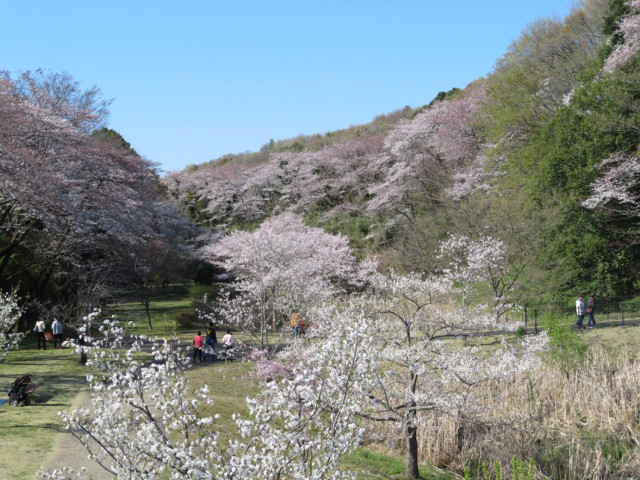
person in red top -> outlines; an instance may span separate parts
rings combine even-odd
[[[198,357],[201,363],[203,360],[203,351],[204,339],[201,335],[201,331],[198,331],[196,336],[194,336],[193,343],[194,352],[193,353],[193,363],[196,363],[196,358]]]

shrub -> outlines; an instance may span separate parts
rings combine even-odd
[[[177,327],[183,329],[192,327],[198,320],[197,315],[192,311],[180,311],[175,314],[175,322]]]

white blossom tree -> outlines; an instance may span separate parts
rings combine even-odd
[[[21,340],[25,334],[15,331],[16,323],[22,314],[22,310],[17,303],[17,298],[12,294],[0,292],[0,360],[1,362],[10,351],[18,348]]]
[[[603,72],[609,73],[628,62],[634,56],[640,51],[640,0],[630,0],[626,3],[630,10],[630,13],[622,18],[619,25],[619,31],[623,37],[623,41],[617,45],[607,59],[603,68]]]
[[[490,237],[484,237],[474,240],[466,236],[458,235],[450,235],[449,239],[442,243],[440,249],[441,257],[448,261],[449,267],[446,271],[447,276],[456,283],[462,295],[462,303],[465,308],[469,308],[474,300],[480,299],[485,300],[487,296],[480,287],[488,284],[492,295],[489,300],[489,304],[495,316],[496,320],[500,320],[506,313],[516,307],[514,296],[517,286],[526,266],[522,251],[518,250],[514,253],[509,253],[506,244],[498,239]]]
[[[476,393],[475,385],[497,381],[534,367],[547,338],[543,335],[521,339],[511,336],[496,347],[469,342],[481,329],[492,330],[497,326],[493,314],[468,316],[468,311],[455,307],[456,292],[448,279],[422,278],[418,275],[392,275],[371,275],[368,293],[353,295],[344,302],[319,305],[312,312],[315,328],[309,334],[309,341],[294,342],[274,359],[261,352],[257,362],[261,393],[248,400],[250,416],[236,419],[238,433],[228,444],[219,441],[215,418],[202,416],[199,405],[210,403],[207,386],[191,392],[183,373],[190,363],[185,353],[166,341],[155,344],[151,363],[145,364],[136,359],[141,344],[137,340],[125,354],[120,351],[123,329],[111,321],[105,325],[103,343],[114,348],[83,347],[93,353],[89,365],[102,372],[90,375],[92,407],[61,413],[65,425],[99,463],[116,478],[173,478],[280,479],[284,478],[309,479],[339,478],[353,476],[337,470],[341,457],[359,443],[364,432],[358,419],[397,423],[407,444],[407,476],[418,478],[418,416],[421,411],[435,409],[456,416],[485,413],[497,399]],[[84,478],[82,474],[62,470],[42,474],[53,479]]]
[[[121,352],[124,329],[112,321],[104,321],[102,343],[112,348],[88,347],[90,358],[88,364],[98,372],[88,376],[91,387],[91,407],[61,413],[64,424],[74,437],[84,445],[94,460],[117,479],[189,478],[194,479],[328,479],[353,478],[353,474],[338,471],[340,458],[358,444],[363,430],[355,423],[355,413],[361,410],[370,379],[367,363],[361,363],[364,354],[372,351],[364,325],[354,329],[345,324],[336,331],[323,333],[329,342],[314,344],[305,355],[288,357],[286,373],[274,379],[273,372],[261,383],[261,394],[248,400],[250,416],[236,419],[238,430],[229,442],[220,441],[215,417],[202,416],[199,406],[211,403],[206,385],[197,391],[190,390],[184,373],[190,363],[187,354],[166,341],[154,343],[151,364],[137,360],[142,339],[136,339],[129,350]],[[85,473],[64,469],[42,473],[42,477],[52,479],[88,478]]]
[[[482,338],[482,332],[500,330],[516,330],[517,324],[510,325],[498,324],[492,312],[482,313],[458,307],[455,302],[456,290],[447,278],[422,278],[416,274],[403,276],[392,273],[388,275],[376,275],[371,279],[372,289],[364,296],[329,313],[356,327],[359,323],[366,325],[366,332],[376,354],[373,358],[362,358],[376,378],[374,388],[367,393],[370,403],[360,414],[374,422],[395,422],[406,443],[406,473],[409,478],[418,478],[418,430],[417,417],[422,410],[437,410],[456,417],[486,413],[498,399],[482,397],[474,387],[486,382],[496,382],[534,367],[539,362],[538,353],[546,346],[546,335],[528,336],[520,340],[513,336],[508,336],[497,346],[488,346],[472,340]]]
[[[604,173],[597,177],[592,187],[591,195],[581,204],[585,207],[590,209],[603,208],[614,215],[631,218],[636,218],[640,216],[640,196],[638,192],[638,185],[640,181],[640,160],[638,156],[622,152],[618,152],[598,163],[597,170]]]

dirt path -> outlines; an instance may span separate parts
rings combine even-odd
[[[64,467],[72,468],[75,471],[79,471],[83,468],[86,468],[86,476],[93,480],[112,480],[114,477],[103,468],[95,461],[89,458],[87,450],[75,439],[71,433],[66,431],[58,434],[51,451],[42,464],[44,470],[50,471]],[[72,410],[82,407],[89,407],[91,404],[88,390],[84,390],[76,396],[70,410]],[[222,359],[214,361],[210,360],[193,364],[191,368],[205,368],[212,365],[223,363]],[[151,350],[150,345],[147,345],[142,348]]]
[[[96,462],[88,458],[88,453],[84,446],[75,439],[70,432],[65,432],[58,434],[51,451],[43,465],[45,471],[51,471],[57,468],[67,467],[71,468],[75,471],[79,471],[83,468],[86,468],[86,476],[94,480],[112,480],[114,477],[105,470]],[[90,399],[87,391],[83,391],[75,399],[71,410],[90,405]]]

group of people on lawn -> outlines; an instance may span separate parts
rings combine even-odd
[[[53,336],[53,349],[62,348],[63,336],[63,331],[64,327],[61,321],[56,317],[54,317],[51,326],[51,332]],[[33,329],[37,337],[37,346],[38,350],[42,349],[46,350],[46,338],[45,334],[47,328],[44,320],[41,316],[36,323]]]
[[[203,352],[205,348],[212,353],[215,352],[215,347],[217,343],[217,338],[213,322],[209,322],[208,328],[205,333],[206,337],[203,338],[199,330],[192,340],[193,350],[193,362],[194,364],[198,358],[202,363],[204,360]],[[222,342],[223,347],[226,351],[233,350],[234,342],[232,331],[228,329],[223,337]]]
[[[204,353],[205,349],[214,352],[217,341],[215,329],[213,322],[209,322],[209,325],[205,333],[207,337],[202,337],[202,332],[198,330],[192,341],[193,351],[193,363],[196,363],[197,360],[204,361]],[[295,337],[304,334],[306,329],[306,320],[300,314],[293,313],[290,320],[290,324]],[[222,345],[224,349],[228,351],[233,349],[234,343],[232,332],[228,329],[222,340]]]

